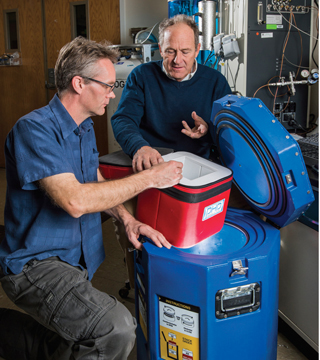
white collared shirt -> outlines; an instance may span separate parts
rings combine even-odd
[[[196,60],[195,59],[194,66],[194,71],[190,73],[183,79],[180,81],[185,81],[189,80],[193,77],[197,70],[198,65]],[[171,79],[177,81],[177,80],[169,75],[165,68],[163,64],[162,65],[162,71]]]

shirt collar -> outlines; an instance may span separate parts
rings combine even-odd
[[[65,139],[73,132],[79,132],[78,127],[78,126],[61,102],[57,94],[55,94],[53,98],[50,102],[49,105],[57,120],[60,126],[63,138]],[[92,126],[93,122],[91,118],[90,117],[85,120],[85,121],[81,123],[79,127],[82,128],[86,131]]]
[[[197,70],[198,66],[196,59],[194,62],[194,67],[193,65],[194,71],[188,74],[185,78],[181,80],[181,82],[189,80],[193,77]],[[167,76],[169,78],[173,80],[177,81],[177,80],[170,76],[166,70],[163,64],[163,61],[162,64],[162,70]]]

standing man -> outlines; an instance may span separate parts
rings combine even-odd
[[[163,60],[143,64],[135,68],[129,75],[120,100],[118,108],[111,120],[115,137],[125,153],[133,159],[132,164],[134,172],[139,172],[163,161],[162,156],[154,147],[161,147],[173,149],[177,151],[187,151],[205,158],[209,158],[213,141],[208,130],[212,126],[210,119],[213,102],[232,92],[224,76],[219,72],[209,67],[197,64],[196,58],[200,49],[198,27],[192,18],[185,15],[177,15],[161,22],[159,26],[159,49]],[[131,288],[134,284],[133,279],[133,255],[127,252],[127,240],[121,224],[115,221],[116,234],[121,245],[125,252]],[[135,213],[135,204],[131,201],[124,204],[130,212]]]
[[[61,48],[55,69],[56,84],[58,92],[47,106],[32,112],[19,120],[8,135],[5,146],[7,185],[7,195],[5,209],[5,238],[0,245],[0,280],[4,290],[10,299],[28,314],[6,309],[0,309],[0,355],[6,359],[55,359],[59,360],[76,359],[127,359],[135,340],[135,320],[127,309],[114,298],[93,288],[90,280],[105,257],[102,236],[100,211],[104,211],[118,220],[125,228],[127,237],[135,248],[140,249],[139,235],[146,235],[158,246],[171,247],[163,235],[137,220],[127,212],[122,203],[150,187],[162,188],[174,185],[181,179],[182,164],[177,162],[165,163],[121,180],[106,182],[99,170],[98,154],[91,116],[104,114],[105,108],[114,95],[113,90],[116,79],[113,63],[117,60],[118,53],[107,44],[101,44],[79,37]]]

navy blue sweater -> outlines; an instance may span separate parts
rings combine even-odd
[[[192,139],[180,132],[183,128],[182,120],[186,121],[190,127],[194,128],[194,121],[191,116],[193,110],[211,126],[210,117],[213,102],[232,92],[224,76],[217,71],[201,64],[192,78],[186,81],[178,82],[167,77],[162,70],[162,60],[139,65],[129,75],[120,100],[117,110],[111,119],[113,129],[115,137],[125,153],[132,157],[138,149],[144,146],[172,148],[177,151],[188,151],[208,159],[212,142],[210,131],[200,139]]]

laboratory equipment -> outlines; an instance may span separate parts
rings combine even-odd
[[[306,131],[309,127],[309,95],[311,82],[317,79],[305,77],[305,70],[309,71],[310,59],[311,15],[312,9],[311,0],[294,0],[290,1],[284,0],[279,1],[271,0],[262,1],[258,0],[251,0],[247,1],[239,0],[239,8],[244,16],[234,17],[236,35],[241,51],[241,55],[233,61],[228,63],[228,72],[225,72],[232,90],[236,90],[244,96],[260,98],[268,108],[283,125],[287,129],[291,131]]]

